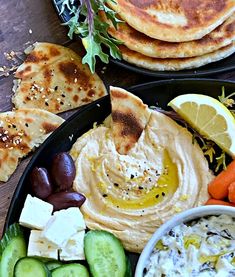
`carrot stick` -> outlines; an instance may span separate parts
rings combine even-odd
[[[235,203],[235,182],[233,182],[229,185],[228,192],[228,198],[231,203]]]
[[[223,199],[227,197],[228,195],[228,189],[229,185],[233,182],[235,182],[235,160],[234,160],[227,166],[228,167],[224,170],[211,181],[208,186],[208,191],[213,198],[216,199]]]
[[[207,205],[219,205],[230,206],[235,207],[235,204],[224,201],[211,198],[212,199],[210,199],[204,204]]]

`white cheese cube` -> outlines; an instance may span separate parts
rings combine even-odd
[[[66,244],[59,252],[60,259],[66,261],[80,260],[84,260],[85,259],[84,248],[84,241],[85,231],[83,230],[84,231],[80,231],[72,236],[67,242]]]
[[[28,246],[27,256],[41,257],[53,259],[58,259],[58,248],[54,245],[41,236],[42,235],[42,231],[35,230],[31,230]]]
[[[24,204],[24,206],[20,216],[19,223],[23,226],[33,229],[37,229],[41,230],[43,229],[50,218],[53,210],[53,205],[50,204],[36,197],[32,197],[32,196],[28,194]]]
[[[85,229],[85,223],[82,215],[79,209],[80,208],[69,208],[66,210],[62,210],[54,213],[54,214],[46,225],[43,231],[43,236],[49,241],[57,245],[58,247],[62,247],[66,244],[70,237],[79,231]]]
[[[71,223],[75,227],[77,231],[84,230],[86,229],[86,227],[85,223],[84,218],[79,208],[77,207],[72,207],[67,209],[61,210],[53,214],[57,216],[57,217],[61,217],[65,218],[66,216],[66,222]]]

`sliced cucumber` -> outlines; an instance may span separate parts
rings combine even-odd
[[[61,262],[57,261],[51,261],[46,263],[47,268],[51,271],[63,265]]]
[[[50,277],[51,275],[50,271],[48,269],[44,263],[39,260],[35,258],[29,257],[26,257],[22,258],[16,263],[14,271],[14,276],[17,277]]]
[[[84,240],[85,248],[85,254],[92,276],[97,277],[124,277],[126,270],[126,259],[124,250],[122,245],[120,241],[112,234],[108,232],[104,231],[93,230],[88,232],[85,236],[85,242]]]
[[[26,243],[23,235],[23,231],[19,225],[20,224],[14,224],[9,227],[9,228],[4,235],[1,241],[0,242],[0,276],[5,277],[13,277],[14,267],[17,261],[21,258],[26,256]]]
[[[59,267],[52,271],[52,277],[89,277],[89,275],[88,271],[85,266],[78,264],[68,264]]]
[[[132,274],[132,270],[130,260],[127,255],[126,257],[126,268],[125,277],[132,277],[133,275]]]

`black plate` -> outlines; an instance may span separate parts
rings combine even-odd
[[[93,123],[96,122],[101,123],[110,112],[111,110],[109,95],[102,98],[86,106],[72,116],[53,133],[43,144],[34,155],[24,172],[19,182],[13,197],[11,203],[6,220],[4,231],[10,225],[18,221],[26,196],[29,191],[29,176],[32,170],[36,166],[50,167],[51,160],[54,154],[60,152],[69,150],[78,137],[93,127]],[[226,94],[231,93],[235,91],[235,83],[231,82],[213,80],[191,79],[186,79],[182,80],[171,80],[148,83],[130,88],[129,90],[141,98],[149,106],[157,104],[164,109],[167,109],[167,103],[173,98],[180,94],[195,93],[206,94],[215,97],[221,94],[221,90],[224,85]],[[130,253],[133,269],[135,266],[138,256]]]
[[[200,77],[227,72],[231,71],[235,69],[235,54],[234,54],[220,61],[209,64],[198,68],[189,70],[173,71],[154,71],[135,66],[123,60],[116,60],[110,57],[110,61],[117,65],[132,71],[148,76],[167,79],[170,78],[179,78]],[[60,14],[61,4],[57,4],[60,0],[52,0],[56,10],[62,22],[66,22],[70,19],[70,15],[68,11],[69,10],[65,10],[63,14]]]

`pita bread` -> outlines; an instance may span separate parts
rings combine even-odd
[[[114,87],[110,87],[110,91],[112,110],[112,128],[113,136],[116,148],[119,153],[125,155],[135,144],[138,140],[141,134],[148,122],[150,117],[151,112],[148,108],[148,106],[143,103],[141,99],[137,97],[125,90],[120,88]]]
[[[0,114],[0,181],[6,182],[10,176],[15,170],[17,166],[19,159],[25,156],[33,149],[41,144],[58,126],[64,122],[62,118],[47,111],[38,109],[24,109],[9,112],[5,112]]]
[[[148,57],[141,54],[133,51],[122,45],[120,48],[122,54],[122,58],[126,61],[139,67],[155,71],[177,71],[187,69],[191,69],[200,67],[210,63],[218,61],[227,57],[231,55],[235,52],[235,43],[233,43],[216,51],[211,53],[206,54],[201,56],[189,58],[161,59]]]
[[[179,58],[200,56],[217,50],[230,44],[235,40],[235,13],[221,25],[209,34],[205,36],[201,39],[188,42],[175,43],[162,41],[151,38],[142,33],[139,32],[124,22],[118,25],[116,30],[109,20],[108,21],[103,12],[102,14],[102,19],[110,24],[109,33],[115,38],[121,40],[125,46],[132,50],[140,53],[147,56],[157,58]]]
[[[36,43],[32,52],[27,57],[24,63],[20,66],[16,72],[15,77],[19,79],[19,83],[15,91],[12,101],[17,109],[28,108],[38,108],[47,110],[54,113],[58,113],[72,109],[91,102],[107,94],[105,87],[98,75],[94,74],[92,75],[87,65],[83,65],[80,57],[73,51],[62,46],[48,43]]]
[[[152,0],[143,1],[137,0],[117,0],[115,1],[109,1],[108,4],[119,14],[122,19],[135,29],[145,34],[150,37],[164,41],[175,42],[191,41],[192,40],[200,39],[207,34],[223,23],[226,19],[232,15],[235,10],[235,0]]]

